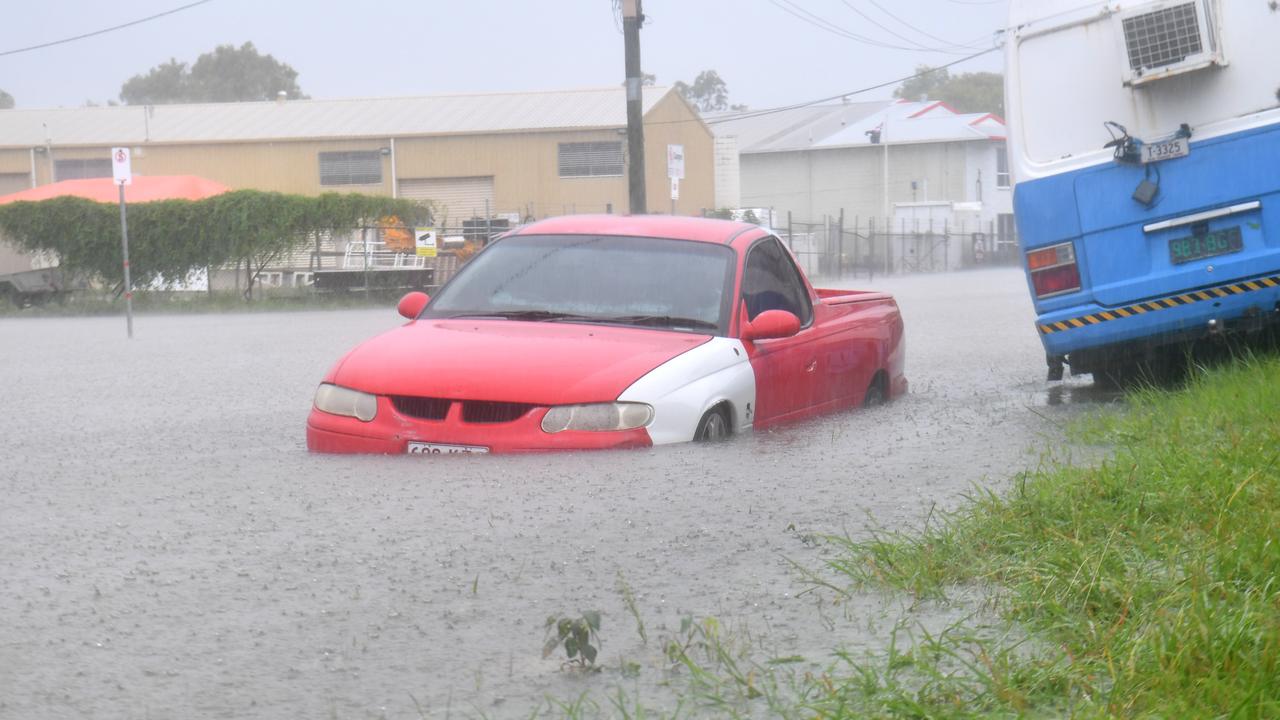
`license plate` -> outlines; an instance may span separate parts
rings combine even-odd
[[[486,454],[490,451],[488,447],[417,442],[409,442],[407,448],[407,454],[432,455],[477,454]]]
[[[1190,152],[1189,143],[1186,138],[1177,138],[1169,140],[1144,144],[1142,148],[1143,163],[1150,163],[1187,156]]]
[[[1180,264],[1200,259],[1238,252],[1243,249],[1242,234],[1240,227],[1234,226],[1202,234],[1169,240],[1170,261],[1174,264]]]

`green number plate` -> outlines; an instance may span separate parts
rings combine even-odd
[[[1204,258],[1222,255],[1241,251],[1243,247],[1242,233],[1238,225],[1203,234],[1169,240],[1170,259],[1173,264],[1181,264]]]

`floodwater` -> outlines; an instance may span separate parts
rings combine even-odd
[[[661,699],[662,639],[677,632],[682,616],[716,616],[780,656],[800,655],[820,667],[834,648],[876,646],[884,629],[858,615],[877,612],[873,599],[832,612],[790,565],[820,566],[819,535],[915,526],[933,506],[950,507],[975,484],[997,486],[1062,446],[1062,423],[1089,406],[1113,399],[1077,379],[1051,389],[1020,270],[985,271],[844,283],[896,292],[907,323],[909,397],[871,412],[850,413],[714,446],[523,457],[331,457],[306,454],[303,430],[312,392],[326,368],[354,343],[399,323],[395,310],[138,317],[134,342],[126,341],[123,318],[1,319],[0,341],[0,718],[208,718],[525,716],[547,696],[567,698],[617,685]],[[593,609],[603,612],[601,674],[564,673],[556,656],[540,656],[546,617]],[[644,644],[619,588],[629,586],[650,640]],[[638,677],[617,670],[625,662],[638,664]]]

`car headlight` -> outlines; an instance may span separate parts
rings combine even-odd
[[[543,432],[554,433],[568,430],[585,431],[615,431],[628,430],[645,426],[653,419],[654,410],[648,404],[620,402],[608,403],[556,406],[551,408],[543,418],[541,425]]]
[[[371,422],[377,414],[377,396],[328,383],[323,383],[317,389],[314,400],[315,409],[331,414],[356,418],[364,422]]]

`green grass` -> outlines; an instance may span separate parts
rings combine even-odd
[[[879,532],[868,538],[829,538],[834,550],[825,568],[802,570],[815,589],[838,596],[874,590],[906,593],[919,606],[937,604],[971,608],[975,591],[980,599],[976,613],[937,632],[905,619],[894,628],[887,648],[856,655],[838,650],[835,661],[770,657],[761,646],[710,619],[690,620],[664,642],[667,701],[653,702],[642,689],[596,688],[567,704],[549,700],[531,715],[545,717],[1014,718],[1057,717],[1280,718],[1280,359],[1241,361],[1215,370],[1199,371],[1180,390],[1136,390],[1122,412],[1095,415],[1072,427],[1076,439],[1109,447],[1108,458],[1090,467],[1051,466],[1019,475],[1004,491],[978,490],[951,513],[934,513],[914,532]]]
[[[925,598],[941,598],[952,586],[977,584],[988,589],[998,612],[1034,637],[1035,652],[1009,654],[1007,645],[973,638],[925,642],[939,661],[912,657],[908,689],[942,688],[935,694],[902,692],[883,682],[870,693],[849,683],[833,688],[814,709],[879,695],[921,700],[921,709],[902,713],[913,716],[960,714],[1197,717],[1280,717],[1280,361],[1247,361],[1197,375],[1180,391],[1140,390],[1131,396],[1127,413],[1095,417],[1080,428],[1082,438],[1115,445],[1113,456],[1092,468],[1060,467],[1023,474],[1008,492],[983,491],[919,532],[880,534],[869,540],[839,539],[843,552],[831,565],[856,585],[888,586]]]

